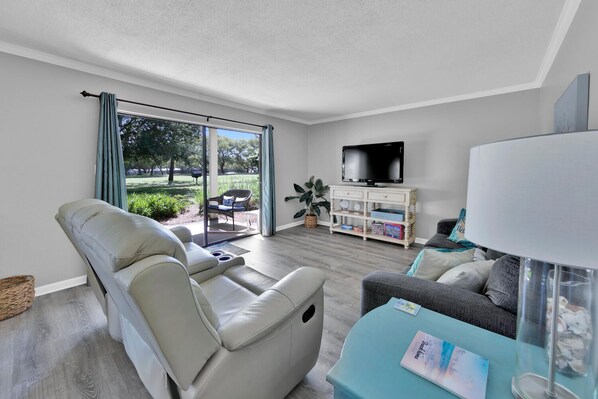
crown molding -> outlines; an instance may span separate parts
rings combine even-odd
[[[425,107],[436,105],[486,97],[534,89],[538,88],[536,82],[533,82],[524,84],[489,90],[436,99],[390,107],[342,115],[335,117],[310,121],[308,125],[312,125],[337,121],[389,113],[394,112]]]
[[[558,19],[545,54],[534,81],[524,84],[460,95],[413,103],[361,112],[346,114],[323,119],[309,121],[308,125],[312,125],[376,115],[430,106],[497,95],[540,88],[543,84],[557,56],[577,12],[582,0],[566,0]]]
[[[282,113],[270,112],[260,108],[213,96],[206,95],[190,89],[173,80],[157,77],[143,77],[133,72],[127,72],[83,62],[0,41],[0,52],[11,54],[112,79],[194,99],[263,115],[282,119],[306,125],[313,125],[382,114],[436,105],[528,90],[540,88],[543,84],[555,60],[577,12],[582,0],[566,0],[554,30],[547,49],[534,81],[523,84],[436,99],[365,111],[340,115],[328,118],[313,120],[307,120],[290,116]]]
[[[535,82],[539,88],[542,86],[552,66],[576,15],[582,0],[566,0],[554,30],[546,52],[537,74]]]
[[[0,52],[6,53],[42,62],[112,79],[189,98],[268,116],[286,120],[307,125],[309,121],[302,119],[289,116],[285,114],[270,112],[260,108],[217,97],[206,95],[183,86],[179,83],[172,80],[158,77],[143,77],[133,72],[126,72],[106,67],[95,65],[48,53],[0,41]]]

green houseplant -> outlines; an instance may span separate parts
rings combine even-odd
[[[314,176],[311,176],[309,180],[304,184],[305,188],[297,184],[293,184],[295,190],[298,195],[285,197],[285,202],[295,199],[298,199],[300,203],[304,203],[305,205],[303,209],[297,212],[294,216],[294,218],[298,218],[304,215],[304,223],[305,227],[317,227],[317,218],[321,213],[321,208],[325,209],[327,213],[330,213],[330,203],[324,196],[329,190],[329,186],[324,184],[320,178],[314,180]]]

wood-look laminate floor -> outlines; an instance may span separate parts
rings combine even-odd
[[[150,398],[149,394],[144,388],[122,345],[109,337],[105,318],[90,287],[80,286],[37,298],[30,310],[16,317],[0,322],[0,398]],[[235,245],[251,251],[244,255],[247,264],[264,273],[279,279],[300,266],[312,266],[323,270],[328,277],[324,287],[325,298],[324,331],[320,354],[316,365],[301,383],[289,394],[287,398],[332,398],[332,389],[325,379],[327,373],[338,360],[345,337],[359,317],[361,280],[368,273],[379,270],[404,271],[420,249],[413,246],[408,250],[397,245],[340,234],[331,235],[326,227],[307,229],[301,226],[279,232],[276,236],[268,238],[254,236],[235,241]]]

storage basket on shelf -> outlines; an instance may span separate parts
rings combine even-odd
[[[0,279],[0,321],[13,317],[27,310],[33,303],[35,291],[34,292],[35,282],[34,276],[29,275],[21,275]]]

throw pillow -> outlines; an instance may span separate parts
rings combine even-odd
[[[483,249],[479,248],[475,248],[473,259],[473,261],[484,261],[488,260],[486,256],[486,252]]]
[[[457,223],[448,238],[448,240],[452,241],[461,245],[468,248],[475,247],[475,244],[469,241],[465,238],[466,218],[466,211],[463,207],[460,212],[460,214]]]
[[[232,208],[235,198],[234,196],[223,196],[223,205],[226,206],[231,206]]]
[[[510,255],[505,255],[497,260],[492,267],[490,273],[487,283],[485,295],[496,305],[512,313],[517,314],[518,291],[519,279],[520,258]]]
[[[459,249],[455,250],[431,248],[425,248],[417,256],[411,268],[407,273],[407,275],[429,280],[435,280],[448,270],[458,265],[472,261],[473,257],[474,249]]]
[[[489,276],[491,268],[495,261],[494,260],[474,261],[473,262],[465,263],[450,269],[438,278],[437,282],[457,287],[478,293],[482,290]]]

